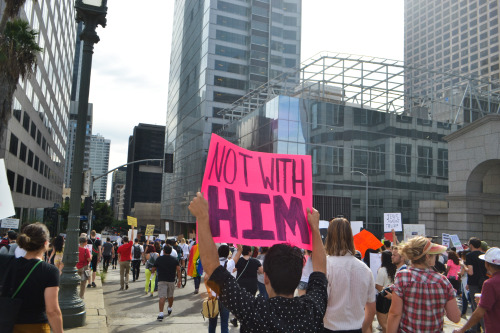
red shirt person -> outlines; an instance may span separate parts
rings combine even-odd
[[[128,289],[129,275],[130,267],[130,263],[132,256],[131,250],[133,245],[134,233],[134,227],[132,226],[131,238],[130,242],[127,236],[123,236],[123,245],[120,246],[117,251],[120,268],[120,290]]]
[[[76,265],[77,271],[81,279],[80,288],[80,293],[79,295],[83,300],[85,291],[86,283],[89,277],[86,272],[90,273],[88,265],[91,260],[91,256],[90,251],[86,246],[87,245],[87,241],[86,237],[79,237],[79,259]]]

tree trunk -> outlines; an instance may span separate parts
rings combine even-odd
[[[11,79],[10,81],[7,73],[0,73],[0,158],[4,158],[7,150],[6,144],[8,123],[11,117],[12,113],[12,106],[13,96],[17,85],[17,81],[13,83]]]

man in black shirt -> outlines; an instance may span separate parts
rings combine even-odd
[[[312,234],[313,248],[312,260],[313,266],[313,272],[310,276],[306,295],[299,297],[294,297],[294,292],[300,280],[303,264],[303,257],[300,250],[287,244],[277,244],[270,248],[266,255],[264,263],[264,278],[265,286],[270,298],[266,300],[261,294],[256,298],[241,288],[236,282],[233,276],[220,264],[216,247],[212,237],[209,223],[208,202],[204,199],[202,194],[198,192],[196,197],[190,202],[189,210],[197,218],[199,250],[205,273],[210,276],[209,286],[217,293],[222,304],[241,320],[241,332],[321,332],[323,325],[323,319],[328,301],[326,271],[326,255],[319,231],[319,214],[314,208],[312,212],[308,209],[308,220]]]
[[[112,258],[115,254],[114,251],[114,247],[112,243],[111,242],[110,237],[107,237],[106,241],[107,242],[102,245],[103,267],[103,272],[107,272],[110,262]]]
[[[472,312],[476,310],[477,306],[474,295],[477,293],[481,293],[482,286],[484,282],[487,278],[485,265],[483,260],[479,259],[479,256],[483,254],[480,250],[481,245],[481,241],[476,237],[472,237],[469,241],[470,252],[466,256],[465,268],[464,269],[468,276],[467,284],[469,288]],[[482,319],[481,322],[471,329],[471,332],[480,332],[480,326],[485,326]]]
[[[177,272],[177,287],[181,288],[181,272],[179,263],[176,258],[171,256],[172,248],[169,244],[164,247],[164,254],[158,258],[156,260],[151,270],[153,273],[157,271],[158,281],[159,313],[157,320],[162,321],[164,317],[163,311],[166,299],[168,298],[168,315],[172,313],[173,298],[175,287],[175,275]]]

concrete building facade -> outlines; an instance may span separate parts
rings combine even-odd
[[[93,177],[98,177],[108,172],[109,164],[109,158],[111,141],[105,138],[99,134],[95,135],[92,135],[90,141],[90,149],[89,168],[91,169],[91,173]],[[102,202],[106,201],[107,187],[107,181],[108,177],[104,176],[94,181],[93,186],[93,191],[95,195],[96,200]]]
[[[66,145],[68,141],[68,125],[70,109],[70,98],[76,29],[74,3],[69,0],[59,1],[26,1],[20,12],[21,18],[27,20],[32,28],[39,32],[37,42],[43,50],[38,56],[36,72],[27,80],[20,80],[13,101],[13,113],[8,125],[6,151],[0,153],[5,160],[9,185],[11,189],[16,215],[24,223],[43,219],[44,208],[48,208],[61,204],[66,154]]]

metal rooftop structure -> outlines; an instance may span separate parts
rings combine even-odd
[[[339,53],[327,53],[323,52],[302,63],[301,68],[283,74],[271,80],[239,99],[229,107],[219,112],[230,123],[243,117],[276,96],[281,95],[335,102],[350,106],[388,112],[448,123],[468,123],[487,114],[500,112],[500,84],[482,79],[462,76],[455,73],[443,73],[422,68],[407,66],[401,61],[372,57]],[[421,92],[413,95],[411,87],[405,87],[405,75],[407,79],[413,75],[439,83],[440,90]]]

